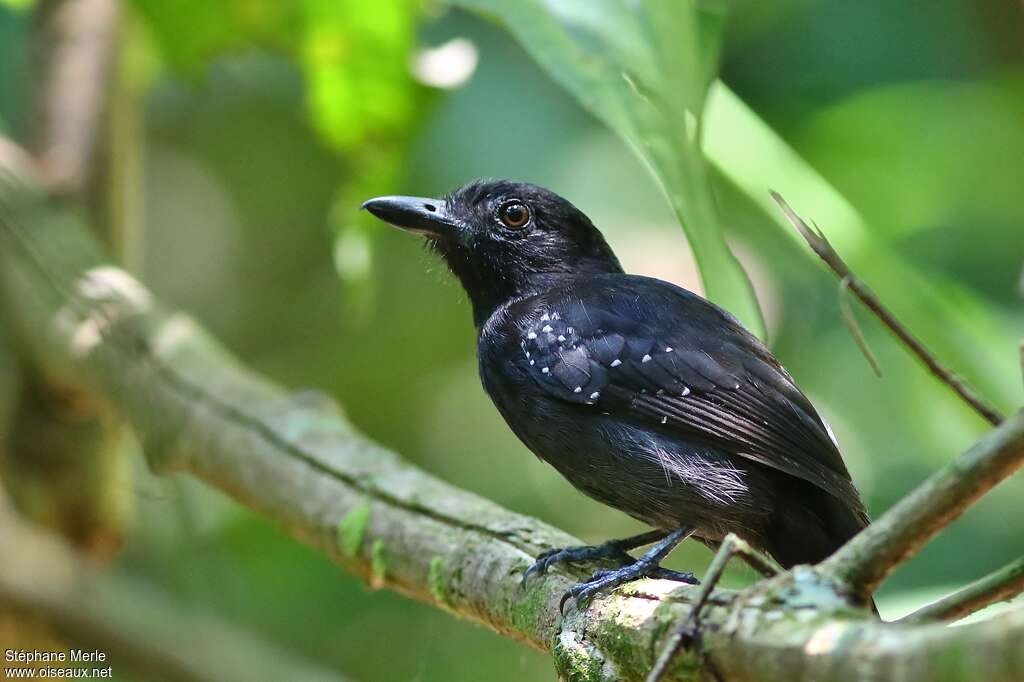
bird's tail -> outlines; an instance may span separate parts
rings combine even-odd
[[[826,492],[809,486],[791,499],[801,499],[809,503],[805,505],[787,505],[778,512],[766,538],[766,549],[785,569],[800,564],[817,564],[828,557],[869,524],[869,518],[858,500],[856,505],[848,504]],[[878,611],[874,599],[870,598],[870,608],[877,617]]]

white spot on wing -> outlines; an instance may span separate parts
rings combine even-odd
[[[620,359],[614,359],[610,364],[611,367],[617,367],[622,364]]]
[[[594,400],[598,399],[600,395],[599,391],[595,391],[591,394],[590,395],[590,400]]]
[[[553,328],[549,325],[544,325],[546,326],[542,327],[541,331],[545,333],[549,333],[553,331]]]
[[[537,336],[536,332],[531,331],[527,334],[527,338],[532,340],[537,338]]]
[[[641,362],[644,363],[648,362],[651,360],[651,356],[648,354],[646,354],[642,357]]]
[[[579,393],[582,391],[582,387],[581,386],[577,386],[573,391],[575,393]]]

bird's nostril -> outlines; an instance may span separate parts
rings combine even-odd
[[[436,212],[437,209],[435,205],[428,203],[423,205],[425,206],[424,207],[427,211],[432,212]]]

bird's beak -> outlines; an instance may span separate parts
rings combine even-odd
[[[363,202],[362,207],[378,218],[395,226],[408,231],[438,239],[455,237],[459,230],[458,223],[450,217],[445,207],[445,202],[436,199],[402,196],[387,196],[374,198]]]

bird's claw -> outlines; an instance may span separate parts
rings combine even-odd
[[[570,588],[562,595],[559,605],[560,612],[564,614],[564,605],[570,599],[574,599],[577,609],[585,609],[596,595],[600,592],[613,589],[625,583],[645,577],[667,579],[694,585],[701,583],[691,572],[678,572],[655,565],[651,565],[641,560],[627,566],[613,570],[602,569],[594,572],[588,580],[577,584]]]
[[[524,586],[530,576],[535,574],[544,575],[547,571],[550,565],[557,562],[556,558],[558,554],[566,551],[571,548],[564,548],[562,549],[556,549],[548,550],[538,555],[534,563],[526,569],[522,577],[521,586]]]
[[[615,560],[625,564],[634,560],[624,550],[612,543],[607,543],[596,546],[585,546],[561,548],[548,550],[540,554],[532,565],[525,570],[520,585],[524,586],[529,577],[533,575],[544,575],[550,566],[560,563],[572,563],[599,560]]]
[[[573,599],[578,610],[585,609],[596,594],[603,588],[609,586],[608,575],[599,576],[594,575],[588,581],[577,584],[565,591],[560,599],[559,608],[560,613],[564,614],[564,608],[565,604],[569,599]]]

